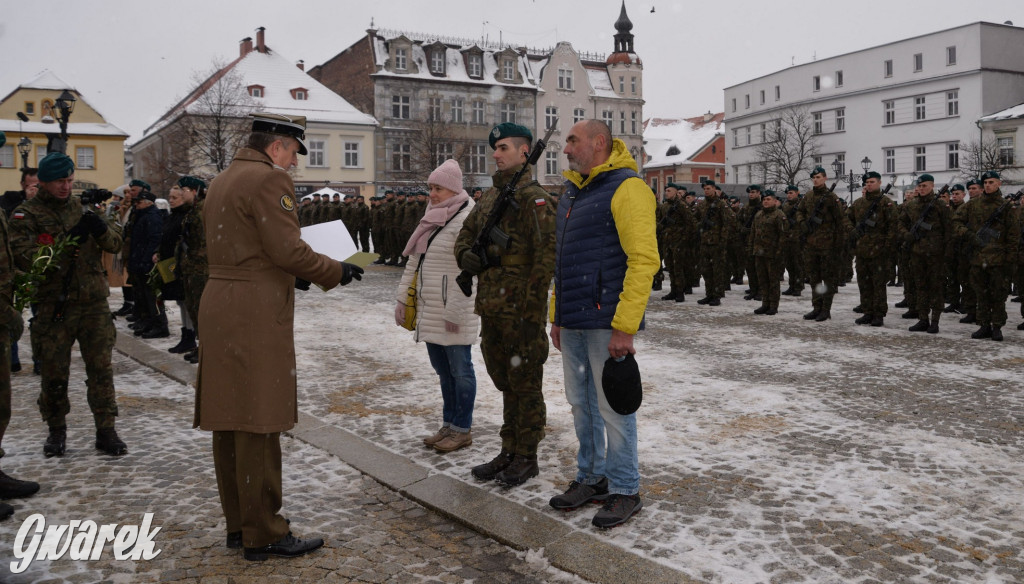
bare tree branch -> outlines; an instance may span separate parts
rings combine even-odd
[[[814,131],[812,118],[806,108],[792,107],[782,111],[778,118],[767,123],[762,142],[756,149],[756,158],[753,163],[762,183],[784,187],[789,184],[800,185],[808,179],[799,177],[806,177],[813,167],[813,160],[820,152],[820,142]]]

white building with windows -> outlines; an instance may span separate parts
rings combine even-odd
[[[991,148],[991,153],[995,158],[999,166],[1004,168],[1002,176],[1004,182],[1011,181],[1019,184],[1024,178],[1024,143],[1024,102],[982,118],[978,122],[981,133],[981,143]]]
[[[832,163],[839,162],[840,174],[848,175],[850,169],[859,177],[865,157],[871,161],[871,169],[881,173],[898,188],[912,183],[917,174],[932,173],[938,185],[963,178],[960,164],[962,147],[979,140],[978,119],[1024,101],[1024,27],[978,22],[787,68],[725,89],[726,162],[728,182],[763,182],[757,151],[767,127],[792,107],[804,111],[821,148],[809,167],[819,163],[833,176]],[[836,192],[848,192],[849,185],[842,181]]]

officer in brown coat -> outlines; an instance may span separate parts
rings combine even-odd
[[[239,150],[232,164],[210,184],[204,211],[209,277],[201,302],[199,320],[204,324],[200,347],[195,426],[213,433],[213,452],[219,493],[227,524],[227,547],[243,548],[247,560],[263,560],[269,555],[295,557],[322,547],[322,538],[302,540],[292,536],[287,521],[279,514],[282,498],[280,432],[291,429],[297,421],[296,363],[293,338],[294,286],[306,289],[311,281],[327,289],[361,278],[362,268],[317,254],[300,237],[293,183],[287,171],[307,149],[304,144],[305,118],[264,113],[256,114],[247,146]]]

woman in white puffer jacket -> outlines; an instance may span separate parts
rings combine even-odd
[[[443,425],[436,433],[423,439],[424,444],[441,452],[450,452],[472,444],[471,427],[476,391],[476,381],[470,349],[478,338],[479,320],[474,311],[474,296],[466,297],[455,282],[460,271],[454,253],[455,241],[474,203],[463,188],[461,170],[456,160],[447,160],[429,176],[430,202],[403,252],[409,259],[396,293],[398,303],[395,310],[396,324],[403,325],[409,285],[416,276],[416,318],[414,339],[426,343],[431,364],[439,376],[443,401]]]

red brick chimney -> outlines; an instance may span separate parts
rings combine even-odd
[[[245,37],[240,43],[240,57],[243,57],[252,51],[253,47],[252,38],[250,37]]]
[[[256,44],[256,48],[258,52],[262,53],[266,53],[265,36],[265,27],[260,27],[257,29]]]
[[[302,71],[304,71],[304,60],[299,60],[296,64],[297,68],[301,70]]]

